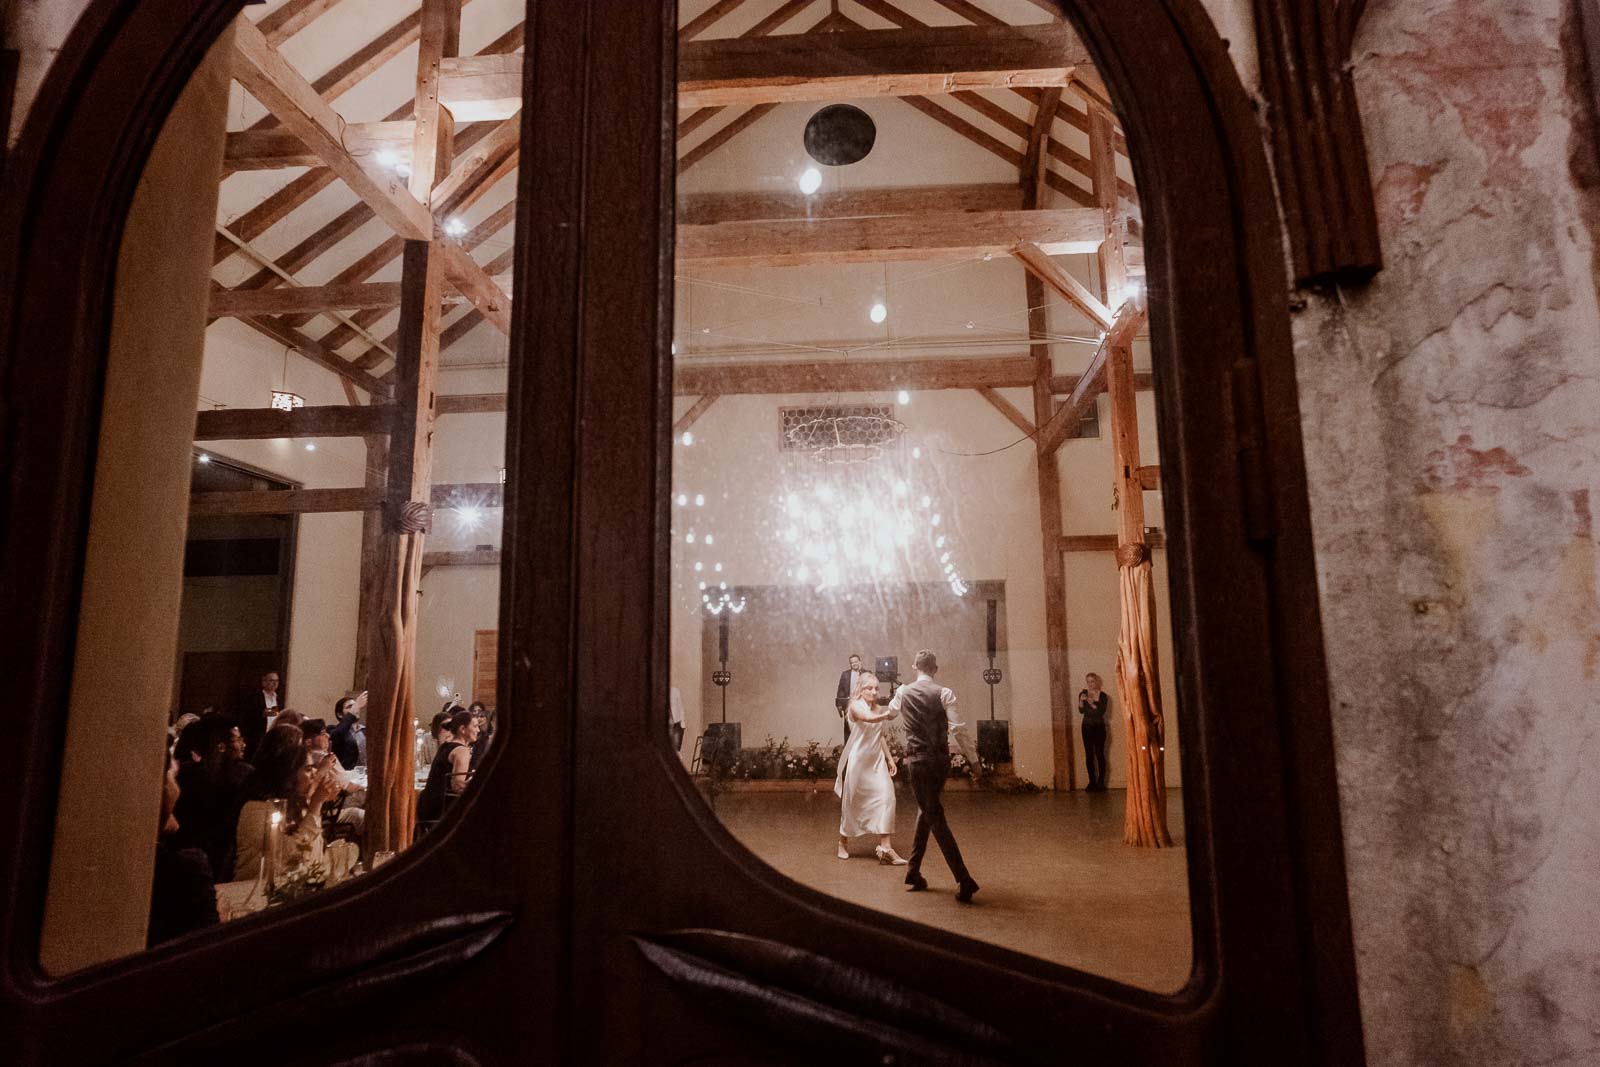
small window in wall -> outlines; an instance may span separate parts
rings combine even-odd
[[[1080,40],[1036,6],[991,4],[986,41],[1018,27],[1009,57],[1036,56],[1026,80],[952,66],[984,84],[959,93],[909,97],[872,70],[888,32],[878,12],[853,5],[739,26],[718,19],[680,50],[679,150],[671,501],[671,687],[661,734],[729,831],[759,858],[789,878],[856,904],[1164,992],[1184,986],[1193,960],[1178,748],[1183,718],[1174,685],[1165,556],[1145,531],[1160,524],[1161,494],[1123,476],[1156,464],[1158,426],[1149,365],[1138,199],[1120,120],[1082,74],[1092,68]],[[817,55],[852,55],[856,77],[740,80],[737,95],[717,88],[718,42],[753,69],[764,38],[793,65],[806,34],[817,34]],[[925,27],[909,5],[883,5],[903,32],[918,34],[917,70],[984,61],[970,50],[973,27]],[[1100,434],[1100,394],[1115,433]],[[919,810],[942,824],[919,836]]]
[[[322,136],[313,78],[369,45],[370,25],[323,3],[285,20],[267,5],[248,7],[211,50],[166,120],[131,205],[120,249],[48,899],[42,935],[43,966],[58,974],[301,902],[356,881],[466,808],[513,711],[495,706],[500,587],[518,116],[516,101],[482,104],[457,124],[447,101],[417,88],[417,72],[453,55],[458,38],[479,55],[513,55],[525,40],[517,5],[462,5],[460,32],[424,35],[420,55],[374,68],[331,102],[337,137]],[[416,620],[398,644],[379,638],[387,620],[403,612]],[[247,134],[271,129],[291,137],[262,141]]]

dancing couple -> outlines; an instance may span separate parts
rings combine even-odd
[[[874,853],[882,865],[907,865],[905,881],[909,892],[926,890],[929,884],[920,874],[929,834],[933,834],[958,884],[957,901],[969,904],[979,887],[965,866],[942,807],[942,793],[949,771],[949,738],[955,738],[971,768],[979,763],[969,736],[955,714],[956,694],[933,680],[939,669],[935,653],[924,649],[915,655],[916,682],[901,686],[880,714],[877,704],[879,679],[869,673],[861,675],[846,714],[851,726],[850,738],[841,754],[835,789],[842,802],[838,856],[848,860],[848,838],[872,833],[880,837]],[[910,860],[901,859],[891,845],[895,812],[894,778],[898,771],[885,735],[887,721],[903,716],[906,738],[904,761],[919,810]]]

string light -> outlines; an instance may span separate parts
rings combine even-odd
[[[444,231],[449,235],[455,237],[459,237],[463,235],[467,232],[468,228],[465,222],[459,217],[453,217],[444,225]]]
[[[888,312],[886,307],[882,302],[873,304],[869,311],[869,320],[875,324],[881,324],[886,321]]]
[[[797,183],[802,194],[809,196],[817,192],[822,182],[822,175],[816,167],[808,167],[800,176]]]

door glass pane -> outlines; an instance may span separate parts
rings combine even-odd
[[[46,969],[61,972],[308,898],[366,875],[453,812],[513,717],[496,699],[514,190],[520,122],[517,93],[465,91],[463,81],[440,83],[437,114],[418,102],[419,53],[503,60],[523,47],[521,0],[478,0],[452,25],[453,4],[427,2],[420,20],[415,7],[274,3],[254,7],[218,42],[169,117],[135,196],[122,241],[58,817],[42,949]]]
[[[669,743],[730,832],[779,872],[845,900],[1159,991],[1181,987],[1192,962],[1179,747],[1156,420],[1143,284],[1143,226],[1122,126],[1075,32],[1031,2],[928,5],[684,4],[679,76]],[[899,861],[913,857],[920,809],[933,835],[919,873]]]

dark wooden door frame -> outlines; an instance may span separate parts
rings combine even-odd
[[[772,1034],[809,1057],[917,1053],[917,1032],[938,1031],[943,1047],[1007,1060],[1054,1059],[1066,1051],[1089,1062],[1357,1063],[1362,1052],[1279,220],[1257,119],[1223,44],[1198,0],[1065,3],[1122,108],[1144,207],[1176,641],[1196,965],[1188,987],[1163,997],[853,906],[780,877],[751,856],[710,816],[667,748],[672,251],[674,26],[670,12],[616,16],[603,0],[591,0],[554,34],[535,33],[525,114],[532,130],[550,130],[579,109],[587,129],[558,134],[567,152],[521,176],[524,204],[567,203],[575,278],[522,293],[518,316],[572,325],[562,342],[576,344],[578,588],[574,791],[573,885],[574,1017],[598,1059],[624,1061],[772,1049]],[[736,1011],[756,1015],[768,1042],[741,1046],[722,1020]],[[863,974],[883,998],[853,1004],[836,992],[844,974]],[[518,278],[559,277],[535,247],[524,247]],[[943,1004],[966,1018],[941,1029],[928,1021]],[[640,426],[654,426],[650,452],[641,447]]]
[[[669,6],[530,0],[513,365],[508,400],[507,526],[501,596],[502,728],[477,786],[422,847],[347,889],[139,956],[51,979],[36,964],[87,514],[115,248],[140,167],[184,81],[237,8],[237,0],[99,0],[72,31],[7,167],[0,205],[0,465],[13,473],[4,487],[0,682],[21,712],[0,718],[0,747],[15,763],[0,781],[0,1023],[19,1062],[88,1062],[141,1055],[168,1062],[232,1053],[302,1063],[308,1056],[300,1025],[339,1017],[341,1035],[308,1055],[319,1062],[382,1047],[521,1062],[671,1060],[721,1051],[763,1058],[899,1054],[938,1060],[959,1052],[1003,1060],[1356,1063],[1362,1055],[1281,246],[1266,160],[1247,97],[1199,0],[1067,1],[1124,113],[1145,212],[1180,698],[1196,971],[1181,994],[1164,997],[858,908],[783,879],[739,846],[706,809],[666,745],[668,528],[675,14]],[[844,1000],[839,984],[864,975],[866,991]]]

